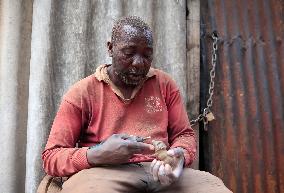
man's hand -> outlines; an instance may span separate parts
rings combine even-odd
[[[103,144],[97,147],[88,149],[87,153],[87,157],[88,161],[91,165],[116,164],[127,163],[130,158],[135,154],[149,154],[153,153],[154,149],[154,145],[148,144],[141,142],[137,142],[136,138],[134,136],[130,136],[126,134],[114,134],[108,138]]]
[[[181,175],[183,170],[184,160],[184,152],[183,148],[177,147],[178,148],[171,149],[167,151],[168,156],[169,155],[178,158],[174,160],[176,160],[175,166],[175,168],[174,168],[168,164],[165,164],[161,161],[156,160],[156,159],[152,161],[150,168],[150,172],[151,172],[155,181],[157,181],[159,180],[162,185],[169,185],[178,179]]]

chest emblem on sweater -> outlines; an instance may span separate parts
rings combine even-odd
[[[146,97],[145,100],[145,108],[148,113],[153,113],[160,112],[162,111],[162,107],[161,103],[160,98],[152,96],[148,97]]]

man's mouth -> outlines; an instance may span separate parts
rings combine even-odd
[[[128,77],[134,80],[139,80],[143,78],[144,78],[144,74],[137,74],[131,73],[127,75],[129,76]]]
[[[136,72],[129,72],[125,73],[121,73],[120,76],[122,79],[126,84],[135,85],[139,84],[146,76],[146,74],[141,72],[142,73]]]

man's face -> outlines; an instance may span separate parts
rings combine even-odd
[[[115,76],[122,82],[127,85],[131,85],[133,86],[137,85],[143,81],[147,74],[150,68],[153,57],[152,35],[151,32],[139,30],[131,26],[127,25],[122,28],[119,40],[113,43],[108,43],[109,51],[112,56],[112,66]]]

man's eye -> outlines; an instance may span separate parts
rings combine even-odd
[[[135,54],[132,52],[124,52],[125,55],[129,56],[133,56]]]
[[[124,52],[123,50],[123,54],[128,57],[132,57],[135,53],[133,51],[129,50],[125,50]]]

